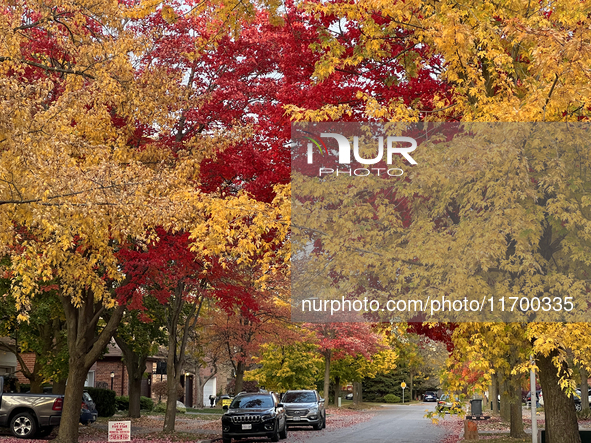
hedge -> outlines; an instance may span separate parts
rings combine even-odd
[[[117,396],[116,398],[117,410],[122,411],[129,410],[129,396]],[[141,396],[140,399],[140,409],[143,410],[152,411],[154,404],[153,400],[147,397]]]
[[[115,400],[117,406],[117,410],[121,411],[125,411],[129,409],[129,397],[127,396],[116,396]]]
[[[385,402],[388,403],[397,403],[401,402],[401,398],[398,396],[394,394],[388,394],[383,397]]]
[[[154,401],[150,398],[142,396],[140,398],[140,409],[142,410],[146,410],[151,411],[154,407]]]
[[[108,389],[94,388],[89,387],[84,389],[88,391],[88,392],[96,405],[97,412],[100,417],[110,417],[116,413],[117,411],[116,393],[113,391]]]

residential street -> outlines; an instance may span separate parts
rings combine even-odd
[[[428,419],[424,417],[426,409],[433,410],[436,403],[423,403],[409,406],[395,405],[385,405],[381,408],[367,413],[374,415],[371,419],[357,424],[351,427],[331,428],[329,418],[327,428],[322,431],[315,431],[310,428],[291,428],[287,441],[291,443],[301,442],[314,443],[356,443],[360,442],[369,443],[439,443],[448,435],[449,428],[439,425],[435,425]]]

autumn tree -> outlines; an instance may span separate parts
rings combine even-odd
[[[21,373],[29,380],[31,393],[42,393],[42,387],[45,383],[53,382],[53,393],[63,393],[68,372],[67,361],[66,335],[63,312],[53,284],[42,287],[42,292],[32,302],[28,321],[17,320],[19,313],[16,308],[16,300],[8,292],[10,285],[10,279],[5,279],[0,286],[6,291],[3,295],[3,302],[0,324],[2,331],[2,336],[11,338],[12,342],[4,341],[0,342],[0,349],[15,355],[19,364]],[[33,367],[29,366],[22,356],[26,353],[33,353],[35,357]]]
[[[373,331],[370,324],[363,323],[328,323],[324,324],[309,324],[305,326],[315,333],[318,344],[318,350],[324,360],[324,396],[328,402],[329,389],[330,385],[331,363],[336,360],[347,357],[355,357],[360,356],[369,360],[373,354],[377,354],[383,348],[381,336]]]
[[[121,350],[128,374],[129,400],[128,417],[140,417],[140,409],[141,386],[146,370],[147,359],[156,353],[159,345],[165,344],[166,340],[163,321],[165,317],[163,308],[155,297],[145,296],[142,305],[143,311],[133,310],[126,312],[119,325],[113,338]]]
[[[225,349],[225,361],[231,365],[235,372],[235,393],[241,392],[246,370],[250,368],[253,357],[258,357],[261,345],[268,342],[275,343],[280,341],[298,338],[298,333],[286,326],[289,320],[289,305],[287,299],[287,281],[284,274],[279,273],[272,279],[266,282],[264,287],[257,284],[258,277],[254,269],[241,267],[232,268],[228,267],[215,286],[214,292],[217,300],[218,310],[213,314],[210,329],[211,338],[218,348]],[[231,305],[227,302],[231,299],[235,300]]]
[[[246,216],[250,224],[236,242],[250,246],[252,234],[265,232],[281,215],[267,211],[244,195],[235,197],[234,204],[197,192],[198,164],[211,153],[236,142],[232,131],[224,131],[224,139],[216,138],[215,131],[204,134],[186,128],[182,111],[198,107],[203,98],[201,93],[190,94],[183,72],[158,64],[144,63],[155,37],[144,31],[141,24],[148,15],[162,16],[158,5],[103,2],[78,4],[59,1],[50,6],[42,2],[13,2],[2,7],[0,25],[4,38],[0,50],[0,79],[2,83],[0,183],[2,255],[18,244],[23,251],[11,257],[12,287],[22,317],[26,316],[40,283],[55,280],[66,320],[69,361],[68,382],[58,441],[77,441],[80,399],[87,371],[112,338],[129,300],[115,297],[115,290],[124,283],[115,252],[130,239],[147,245],[154,237],[154,226],[191,230],[196,248],[227,246],[229,221],[232,232],[236,232]],[[227,4],[210,10],[210,25],[230,11]],[[246,8],[239,4],[232,18],[242,19]],[[237,28],[237,21],[223,21],[227,32]],[[31,238],[23,238],[20,229],[27,230]],[[110,309],[108,322],[102,315]]]
[[[298,341],[290,343],[281,342],[273,343],[266,343],[261,346],[260,357],[254,358],[258,368],[248,371],[245,376],[245,380],[256,380],[259,386],[263,386],[271,391],[283,392],[287,390],[310,389],[315,389],[317,380],[321,377],[323,362],[317,350],[317,345],[307,341]]]
[[[473,393],[486,391],[493,383],[499,387],[498,392],[491,392],[490,396],[494,404],[499,394],[501,399],[501,416],[510,423],[510,435],[515,438],[521,438],[525,435],[523,427],[521,389],[526,377],[523,371],[515,371],[516,368],[525,367],[531,352],[531,344],[525,335],[525,330],[514,325],[502,323],[460,323],[454,333],[454,350],[448,361],[447,372],[443,378],[446,388],[453,392],[464,392]]]
[[[330,17],[333,30],[341,19],[363,30],[352,51],[346,52],[346,42],[327,25],[323,58],[315,65],[318,78],[328,78],[334,71],[358,66],[367,60],[381,60],[393,41],[404,32],[408,40],[429,49],[425,53],[444,61],[435,75],[449,86],[450,95],[435,94],[434,109],[404,106],[392,101],[382,105],[371,96],[367,97],[367,116],[395,121],[429,120],[500,121],[575,121],[587,118],[589,93],[586,71],[589,26],[585,6],[559,2],[549,6],[521,1],[512,3],[511,7],[488,3],[432,3],[420,2],[381,4],[366,2],[353,4],[337,3],[310,4],[309,9],[319,16]],[[525,291],[525,281],[538,287],[543,292],[554,290],[550,275],[570,294],[583,301],[585,292],[582,274],[571,280],[568,272],[580,272],[586,261],[581,251],[575,252],[574,243],[587,245],[589,239],[577,233],[588,224],[587,203],[581,192],[585,186],[582,171],[588,169],[587,156],[572,147],[550,155],[547,139],[538,143],[539,150],[521,151],[515,156],[506,148],[481,158],[483,167],[492,172],[500,164],[493,157],[500,154],[506,159],[519,159],[498,181],[491,176],[474,174],[474,169],[466,168],[458,176],[446,168],[452,164],[428,154],[431,168],[411,174],[408,199],[422,194],[427,200],[415,200],[414,210],[419,214],[419,203],[436,202],[440,210],[427,216],[431,225],[422,232],[432,238],[428,246],[422,243],[423,236],[413,237],[413,241],[432,257],[448,256],[440,249],[429,249],[442,239],[447,240],[445,230],[451,228],[455,239],[468,234],[466,221],[480,219],[482,232],[492,230],[483,223],[490,212],[484,213],[453,192],[464,185],[475,192],[477,187],[484,192],[475,201],[489,201],[493,194],[509,197],[518,193],[523,196],[523,204],[511,203],[496,205],[497,222],[518,225],[517,232],[505,232],[506,238],[483,242],[488,251],[497,250],[506,255],[504,259],[522,265],[531,257],[536,256],[531,266],[538,267],[538,274],[505,269],[505,283],[517,293],[526,293],[531,297],[533,291]],[[535,346],[541,378],[552,377],[542,385],[552,391],[550,403],[557,406],[549,409],[547,426],[551,441],[579,441],[571,403],[566,402],[567,396],[556,391],[560,379],[568,373],[565,344],[577,326],[531,324],[529,338]],[[321,111],[294,109],[294,118],[310,120],[327,115],[334,119],[346,114],[348,108],[334,109],[328,105]],[[482,251],[474,240],[468,248],[455,249],[454,260],[467,264],[482,263],[484,272],[492,266],[473,256],[465,257],[463,251]],[[573,177],[574,187],[567,189],[567,179],[555,179],[549,168],[536,169],[543,158],[565,172],[565,177]],[[530,181],[525,193],[509,185],[517,175],[516,170],[526,172],[523,183]],[[440,184],[450,198],[439,201],[440,193],[431,193],[429,179]],[[432,66],[426,58],[418,55],[413,66]],[[456,274],[464,287],[474,289],[464,280],[471,272]],[[438,219],[445,221],[446,227],[436,236]],[[518,237],[527,231],[534,235],[527,240]],[[450,243],[443,241],[438,244],[445,249]],[[544,179],[534,177],[538,172],[546,175]],[[423,263],[434,264],[425,255]],[[454,264],[447,262],[447,269],[452,269]],[[418,221],[412,226],[420,230]],[[555,378],[556,368],[561,376]]]

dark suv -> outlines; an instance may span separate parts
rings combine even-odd
[[[316,430],[320,430],[326,427],[326,414],[324,401],[315,390],[295,390],[288,391],[283,395],[282,400],[286,410],[287,420],[287,425],[312,425]]]
[[[278,399],[274,393],[240,393],[233,400],[229,407],[224,405],[223,409],[226,411],[222,417],[222,433],[223,443],[230,443],[233,437],[237,439],[247,437],[268,437],[274,442],[287,438],[287,427],[285,411],[282,403],[279,403]]]

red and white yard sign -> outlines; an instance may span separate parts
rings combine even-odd
[[[109,421],[108,426],[108,442],[114,442],[131,441],[131,421],[119,421],[115,422]]]

